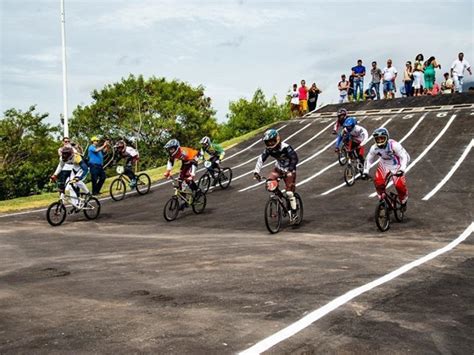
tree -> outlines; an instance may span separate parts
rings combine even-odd
[[[255,91],[251,101],[242,98],[237,101],[230,102],[229,107],[230,114],[228,114],[229,121],[221,127],[219,139],[224,140],[241,135],[273,122],[289,118],[289,107],[287,103],[279,104],[274,96],[268,101],[260,88]]]
[[[211,107],[211,100],[204,95],[204,87],[193,87],[186,83],[175,80],[167,81],[163,78],[150,77],[147,81],[141,75],[137,77],[131,75],[117,83],[107,85],[100,91],[94,90],[91,95],[93,100],[93,104],[86,106],[78,106],[73,113],[73,117],[70,122],[71,131],[83,142],[87,142],[92,135],[99,135],[117,139],[125,139],[138,146],[141,158],[141,169],[161,165],[166,158],[163,146],[170,137],[176,138],[184,145],[196,145],[203,135],[216,135],[218,127],[215,117],[215,112]]]
[[[36,106],[32,106],[25,112],[14,109],[6,110],[0,123],[0,200],[23,196],[41,191],[48,182],[51,175],[58,162],[58,155],[57,151],[58,145],[54,135],[59,132],[58,127],[53,127],[42,122],[49,114],[34,113]]]

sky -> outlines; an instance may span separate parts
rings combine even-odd
[[[92,101],[90,93],[131,74],[179,79],[195,86],[204,85],[206,95],[210,96],[219,122],[225,122],[229,102],[244,98],[250,99],[258,87],[270,98],[273,94],[282,103],[292,84],[304,79],[309,84],[315,82],[322,91],[318,104],[338,102],[337,83],[342,73],[348,74],[360,57],[368,69],[373,59],[383,68],[388,58],[392,59],[395,67],[402,72],[406,60],[413,61],[416,54],[423,52],[425,59],[434,54],[443,69],[437,73],[437,80],[441,81],[443,72],[448,70],[459,51],[463,51],[467,60],[474,65],[474,48],[473,0],[415,1],[315,1],[177,0],[64,0],[66,12],[66,34],[69,118],[76,105],[89,105]],[[60,0],[0,0],[0,112],[13,108],[26,110],[34,103],[38,111],[51,113],[48,122],[57,124],[63,110],[60,12]],[[367,88],[369,76],[364,83]]]

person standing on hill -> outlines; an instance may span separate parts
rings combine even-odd
[[[297,83],[293,84],[293,89],[288,95],[290,98],[290,105],[291,117],[293,118],[298,117],[300,110],[299,99],[299,95],[297,87]]]
[[[91,139],[92,144],[89,146],[87,151],[88,155],[88,163],[90,171],[91,176],[92,188],[92,195],[99,195],[106,178],[106,175],[103,166],[103,152],[109,147],[109,143],[107,139],[100,147],[99,144],[99,140],[97,136],[93,136]]]
[[[301,117],[302,116],[307,113],[308,109],[308,101],[307,103],[308,97],[308,89],[305,84],[305,80],[301,80],[301,87],[298,89],[299,93],[300,113]]]
[[[343,103],[345,102],[348,95],[349,83],[346,79],[345,73],[341,75],[341,80],[338,84],[339,96],[339,103]]]
[[[384,99],[391,98],[389,99],[394,98],[395,94],[395,81],[397,77],[397,72],[396,68],[392,66],[392,60],[388,58],[387,62],[387,66],[383,70],[383,83]]]
[[[404,83],[405,93],[407,97],[412,96],[413,96],[412,90],[413,76],[413,71],[412,64],[409,60],[408,62],[407,60],[406,65],[404,72],[404,77],[403,79]]]
[[[313,83],[308,93],[308,109],[310,113],[316,109],[318,97],[321,92],[321,90],[317,87],[315,83]]]
[[[352,74],[354,78],[354,88],[353,97],[354,101],[358,101],[363,97],[363,93],[364,89],[363,90],[364,77],[366,73],[366,68],[362,65],[362,61],[360,58],[357,62],[357,66],[352,67]]]
[[[423,76],[423,62],[424,58],[422,54],[418,54],[415,59],[414,65],[413,68],[413,82],[414,96],[421,96],[423,92],[422,80]]]
[[[470,73],[468,74],[472,75],[472,70],[471,72],[470,64],[466,61],[468,60],[464,60],[464,53],[460,52],[458,55],[458,59],[454,61],[451,67],[451,77],[453,78],[456,89],[456,92],[462,93],[462,88],[464,75],[464,71],[465,69]]]
[[[373,88],[374,89],[376,94],[377,100],[380,100],[380,84],[382,76],[382,72],[380,68],[377,67],[377,63],[378,62],[374,61],[372,63],[372,67],[371,72],[372,80],[369,86],[369,92],[371,92]]]
[[[427,94],[432,94],[433,87],[435,80],[435,68],[437,68],[441,69],[441,65],[437,63],[437,62],[434,56],[432,56],[426,61],[425,65],[424,74],[425,88],[427,92]]]

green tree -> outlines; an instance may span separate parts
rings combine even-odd
[[[43,122],[49,114],[40,114],[35,112],[35,106],[31,106],[26,112],[14,109],[6,110],[0,122],[0,200],[18,197],[40,192],[48,184],[49,178],[58,162],[58,156],[57,151],[58,145],[55,135],[59,129]]]
[[[267,100],[262,90],[259,87],[255,92],[251,100],[249,101],[243,98],[236,101],[230,102],[229,107],[228,122],[222,125],[220,131],[219,140],[224,140],[241,135],[273,122],[289,118],[289,107],[287,103],[279,104],[275,96]]]
[[[166,141],[172,137],[177,138],[184,145],[195,146],[203,135],[216,135],[218,127],[215,117],[215,112],[211,106],[211,100],[204,95],[204,87],[193,87],[186,83],[177,80],[167,81],[163,78],[150,77],[147,81],[141,75],[137,77],[131,75],[117,83],[106,85],[101,91],[93,90],[92,95],[93,103],[86,106],[79,106],[74,110],[70,125],[71,132],[84,144],[93,135],[105,136],[114,139],[125,139],[138,146],[141,158],[141,168],[148,168],[162,164],[166,158],[165,153],[162,148]]]

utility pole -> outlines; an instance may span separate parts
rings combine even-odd
[[[63,83],[63,106],[64,128],[64,137],[69,137],[68,116],[67,88],[67,76],[66,53],[66,49],[65,26],[65,15],[64,0],[60,0],[61,4],[61,20],[62,54],[62,61]]]

